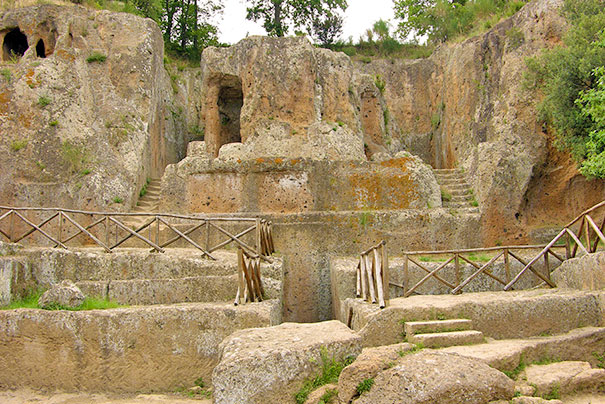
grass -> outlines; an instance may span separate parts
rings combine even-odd
[[[123,203],[123,198],[119,197],[118,198],[117,196],[112,199],[112,202],[118,204]]]
[[[452,200],[452,195],[450,191],[445,188],[442,187],[441,190],[441,195],[442,201],[448,202]]]
[[[560,385],[556,382],[551,389],[549,393],[545,394],[541,397],[547,400],[551,400],[560,399],[561,395],[560,394]]]
[[[142,187],[139,193],[139,197],[142,198],[147,192],[147,188],[151,180],[148,176],[145,183]]]
[[[58,122],[59,124],[58,120],[52,120],[49,122],[49,126],[54,127],[58,126]]]
[[[445,258],[440,256],[421,256],[420,258],[419,256],[419,261],[424,262],[444,262],[449,258]]]
[[[355,357],[346,357],[343,362],[337,361],[333,358],[328,358],[327,348],[322,347],[320,355],[322,365],[321,372],[313,378],[306,380],[300,390],[296,393],[294,397],[297,404],[304,404],[311,392],[316,389],[324,385],[332,383],[337,383],[339,376],[343,369],[354,361]]]
[[[107,56],[97,51],[95,51],[85,59],[89,63],[101,63],[106,61],[107,57]]]
[[[321,396],[318,402],[318,404],[328,404],[334,402],[334,401],[338,394],[338,390],[336,389],[327,389],[325,393]]]
[[[597,353],[599,352],[594,352],[592,353],[595,358],[597,359],[598,363],[597,362],[597,367],[601,369],[605,369],[605,351],[601,354]]]
[[[423,343],[417,343],[419,344],[415,344],[410,350],[405,351],[401,350],[397,352],[400,357],[404,357],[404,356],[412,354],[418,352],[426,347],[424,345]]]
[[[87,150],[83,147],[75,144],[68,141],[63,141],[61,148],[61,152],[62,156],[65,161],[70,167],[71,171],[76,173],[80,173],[86,170],[86,166],[91,162],[90,156]]]
[[[529,363],[526,362],[524,357],[522,354],[519,361],[519,363],[516,368],[511,371],[502,370],[502,372],[512,380],[517,380],[519,374],[525,370],[527,366],[531,364],[534,365],[545,365],[562,361],[557,358],[549,357],[545,357],[539,360]]]
[[[86,297],[83,303],[79,306],[75,308],[68,308],[56,305],[46,309],[47,310],[68,310],[73,311],[94,310],[98,310],[127,307],[119,304],[113,300],[95,297]],[[23,298],[13,301],[9,304],[0,308],[2,310],[9,310],[22,308],[37,309],[42,309],[38,304],[39,297],[43,294],[44,290],[37,290],[29,293]]]
[[[0,74],[6,81],[6,82],[10,84],[12,79],[12,74],[11,70],[7,68],[4,68],[0,70]]]
[[[366,392],[370,391],[370,390],[374,383],[374,379],[372,378],[367,378],[369,379],[365,379],[359,383],[356,387],[356,390],[359,395],[361,395]]]
[[[38,100],[37,104],[42,108],[43,108],[49,105],[52,101],[52,99],[46,95],[41,95],[38,99]]]
[[[485,254],[481,254],[469,253],[470,254],[466,257],[471,261],[476,262],[487,262],[491,260],[493,258],[490,256]]]
[[[374,81],[375,86],[377,87],[380,92],[381,95],[383,95],[385,90],[386,84],[386,82],[382,76],[378,75],[376,75]]]
[[[12,142],[10,147],[12,151],[16,152],[26,147],[28,143],[28,141],[27,139],[24,139],[20,140],[15,140]]]

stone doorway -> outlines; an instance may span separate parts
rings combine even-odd
[[[218,107],[220,124],[219,143],[218,147],[228,143],[241,142],[240,125],[240,117],[243,104],[243,95],[241,81],[236,76],[232,76],[221,84],[217,103]]]
[[[222,75],[211,80],[209,85],[208,96],[206,102],[206,116],[205,120],[206,128],[206,134],[205,139],[207,143],[208,152],[216,157],[221,147],[226,144],[242,142],[240,118],[244,100],[242,88],[242,83],[239,77],[232,75]]]
[[[3,44],[3,61],[8,61],[16,57],[22,57],[29,47],[27,36],[17,27],[8,32],[4,37]]]

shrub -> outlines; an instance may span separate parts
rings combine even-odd
[[[107,56],[99,52],[96,51],[86,58],[86,61],[89,63],[101,63],[106,61],[107,57]]]
[[[370,390],[374,383],[374,379],[372,378],[368,378],[370,379],[365,379],[359,383],[356,387],[357,393],[361,395],[362,394],[366,392],[371,391]]]

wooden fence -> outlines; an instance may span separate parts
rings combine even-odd
[[[109,253],[115,249],[124,246],[127,241],[136,246],[150,247],[152,251],[163,253],[166,247],[173,246],[178,240],[183,246],[196,248],[206,257],[215,259],[211,253],[232,243],[243,250],[264,260],[270,260],[269,256],[274,252],[272,229],[271,223],[259,218],[212,218],[160,213],[142,213],[94,212],[54,208],[19,208],[0,206],[0,239],[15,243],[28,240],[33,245],[48,245],[67,249],[71,246],[94,245]]]
[[[605,244],[605,237],[603,233],[605,225],[605,200],[582,213],[563,228],[553,240],[534,258],[509,282],[505,285],[504,290],[510,290],[513,286],[527,270],[532,270],[532,265],[541,258],[545,259],[548,267],[548,255],[557,242],[564,241],[565,245],[565,257],[568,259],[576,257],[579,249],[583,253],[587,254],[596,252],[599,247],[599,243]],[[601,223],[600,228],[597,224],[599,218]],[[554,284],[549,283],[549,286],[554,287]]]
[[[375,303],[377,295],[382,308],[384,305],[378,294],[379,290],[371,285],[382,285],[382,291],[388,295],[388,285],[403,289],[403,296],[407,297],[418,293],[419,288],[432,278],[455,294],[461,293],[465,287],[478,278],[480,275],[490,277],[506,291],[511,290],[524,274],[531,274],[540,282],[553,288],[557,287],[551,279],[551,257],[561,262],[576,257],[578,253],[595,253],[601,246],[605,246],[605,237],[603,233],[605,226],[605,200],[582,213],[562,229],[552,241],[545,245],[506,246],[438,251],[416,251],[403,253],[403,285],[388,281],[389,276],[385,241],[362,253],[357,269],[357,296]],[[474,267],[475,271],[463,280],[461,267],[464,263]],[[421,271],[424,275],[416,284],[410,285],[411,280],[410,271]],[[442,275],[444,267],[454,268],[455,280],[448,280]],[[431,261],[441,261],[436,268],[421,262],[421,258]],[[522,268],[517,274],[512,274],[514,261],[520,262]],[[496,274],[494,270],[498,262],[503,263],[504,274]],[[527,251],[540,250],[532,259],[527,258]],[[542,269],[538,268],[539,261],[545,262]],[[377,274],[377,268],[383,271]],[[382,283],[378,280],[381,275]]]
[[[389,298],[388,256],[385,241],[361,253],[359,262],[357,269],[356,295],[364,300],[370,301],[374,304],[378,302],[380,308],[384,308],[388,304]]]
[[[260,269],[261,265],[261,260],[259,255],[254,255],[250,254],[241,248],[238,248],[238,287],[234,303],[235,305],[244,304],[247,302],[261,302],[264,298],[265,294],[262,282]]]

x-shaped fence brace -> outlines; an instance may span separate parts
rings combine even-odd
[[[8,210],[0,215],[0,225],[9,220],[9,230],[0,227],[0,234],[11,242],[19,242],[38,232],[55,247],[68,248],[66,243],[83,234],[108,253],[119,247],[132,238],[139,240],[157,252],[163,253],[167,247],[180,240],[184,240],[188,244],[201,251],[203,255],[211,259],[215,259],[211,253],[232,243],[252,254],[256,254],[265,261],[271,261],[270,256],[275,250],[273,242],[272,223],[260,218],[201,218],[192,216],[165,214],[139,214],[90,212],[74,210],[49,208],[16,208],[0,206],[0,210]],[[250,223],[252,224],[236,235],[216,223],[243,224]],[[50,216],[36,223],[25,216],[25,212],[51,212]],[[228,238],[213,246],[210,245],[210,231],[215,231]],[[192,234],[198,230],[206,232],[205,246],[194,240]],[[58,219],[58,236],[53,236],[45,228]],[[77,214],[89,217],[92,222],[84,226],[72,217]],[[160,228],[175,235],[160,244]],[[131,227],[123,219],[146,219],[143,224]],[[69,223],[76,231],[64,238],[63,233],[71,229],[64,229],[64,223]],[[244,235],[254,232],[254,246],[243,240]],[[25,224],[29,229],[18,236],[16,226],[20,223]],[[104,241],[92,232],[100,226],[105,233]],[[170,223],[170,219],[194,222],[178,224]],[[110,244],[111,229],[114,228],[115,242]],[[150,233],[147,237],[140,233],[146,230]],[[155,241],[152,233],[155,226]]]
[[[389,284],[402,289],[404,297],[408,297],[414,294],[419,294],[417,290],[431,278],[450,289],[452,294],[461,293],[463,289],[481,274],[488,276],[500,284],[506,291],[511,290],[523,275],[530,272],[551,288],[557,287],[550,278],[550,255],[561,262],[571,258],[576,257],[578,250],[586,254],[596,252],[601,242],[605,246],[605,237],[603,232],[605,227],[605,200],[584,212],[562,229],[554,239],[545,246],[528,245],[440,251],[417,251],[404,253],[403,272],[403,286],[392,282]],[[357,268],[357,296],[375,303],[375,296],[373,289],[369,289],[370,293],[367,297],[364,286],[364,279],[372,283],[372,271],[368,270],[369,266],[368,257],[372,250],[386,243],[382,243],[361,254],[361,258]],[[441,257],[445,256],[445,261],[433,269],[420,263],[416,256],[437,255]],[[425,272],[425,276],[412,286],[409,285],[409,273],[411,264]],[[439,272],[454,262],[456,280],[452,282],[445,279]],[[494,254],[486,263],[478,263],[466,256],[474,253],[492,253]],[[460,262],[464,262],[474,267],[475,271],[465,279],[461,279]],[[497,261],[503,258],[506,280],[492,272]],[[541,250],[534,258],[528,261],[521,257],[520,250]],[[511,259],[518,261],[523,267],[515,276],[511,278]],[[540,259],[544,260],[544,271],[540,271],[536,266]],[[595,219],[600,213],[603,217],[600,226],[596,225],[599,221]],[[554,249],[565,249],[565,255],[560,255]],[[565,245],[556,244],[564,239]],[[572,230],[579,223],[577,231]]]
[[[234,303],[235,305],[244,304],[249,301],[252,302],[260,302],[265,298],[265,293],[261,278],[260,263],[261,260],[259,255],[250,254],[241,248],[238,248],[238,287]]]

